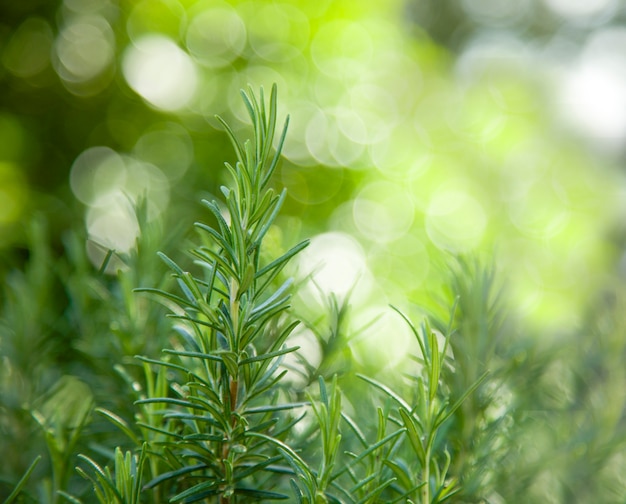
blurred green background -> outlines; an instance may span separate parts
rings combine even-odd
[[[289,189],[288,226],[301,236],[321,235],[312,251],[328,260],[319,280],[325,286],[342,292],[359,277],[361,296],[386,303],[389,298],[416,298],[438,287],[440,251],[494,253],[509,280],[518,306],[534,321],[558,326],[575,324],[581,303],[611,274],[621,252],[612,239],[621,230],[623,141],[626,134],[626,61],[623,56],[626,30],[620,23],[623,3],[609,0],[575,3],[556,0],[398,1],[126,1],[64,0],[19,2],[3,2],[1,15],[0,132],[0,244],[4,258],[25,247],[24,222],[37,211],[46,215],[57,238],[70,226],[84,225],[92,242],[124,252],[132,248],[139,229],[129,203],[146,194],[150,219],[159,219],[195,202],[199,191],[210,190],[223,179],[222,161],[233,157],[214,116],[220,114],[246,129],[239,88],[279,83],[281,111],[292,116],[283,165],[276,183]],[[102,253],[90,248],[90,258],[98,265]]]
[[[173,239],[189,232],[192,222],[202,216],[198,199],[215,194],[227,178],[222,164],[235,156],[214,114],[222,115],[242,136],[250,132],[238,90],[278,84],[281,116],[290,115],[290,126],[276,185],[289,191],[279,227],[270,233],[270,245],[282,250],[303,238],[312,238],[312,246],[299,258],[298,275],[313,271],[320,290],[344,295],[352,289],[353,325],[358,328],[392,304],[433,308],[446,289],[448,259],[460,253],[494,261],[517,316],[537,339],[573,334],[595,312],[610,311],[626,270],[624,148],[626,136],[626,5],[623,0],[315,0],[270,1],[174,0],[23,0],[0,2],[0,281],[12,289],[27,265],[40,265],[30,272],[33,308],[5,297],[3,386],[16,383],[17,353],[9,354],[8,335],[20,333],[9,314],[24,308],[23,319],[49,320],[47,332],[39,332],[32,350],[59,346],[57,362],[86,348],[73,342],[62,322],[77,301],[69,294],[44,296],[45,275],[68,273],[57,269],[54,261],[75,251],[73,268],[98,270],[109,247],[123,256],[137,255],[139,231],[150,227]],[[411,338],[406,329],[384,315],[383,323],[355,345],[356,358],[376,369],[403,361]],[[622,333],[613,328],[614,342],[596,350],[598,358],[623,356]],[[36,257],[32,243],[50,243],[44,259]],[[587,348],[591,332],[567,343]],[[618,310],[610,327],[624,328]],[[381,334],[395,343],[381,349]],[[44,368],[30,361],[22,369]],[[145,211],[139,216],[135,208],[143,201]],[[613,427],[625,413],[616,410]],[[173,247],[163,240],[154,249]],[[138,351],[131,344],[122,355]],[[124,264],[113,262],[109,272]]]

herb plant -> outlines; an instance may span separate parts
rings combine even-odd
[[[414,400],[410,404],[379,383],[363,375],[364,380],[384,391],[396,404],[396,409],[376,408],[377,425],[372,436],[342,410],[342,394],[335,375],[329,388],[320,371],[309,366],[307,383],[318,383],[307,391],[290,390],[282,381],[288,370],[281,365],[285,356],[299,349],[288,345],[289,336],[299,323],[288,312],[291,280],[281,278],[286,263],[308,244],[304,241],[277,258],[266,258],[262,241],[273,224],[285,197],[285,190],[277,194],[269,185],[287,132],[287,118],[273,153],[278,93],[274,85],[267,105],[262,89],[258,99],[252,91],[241,94],[253,125],[254,139],[241,143],[227,123],[220,119],[236,152],[236,164],[225,164],[233,182],[232,189],[223,185],[224,208],[216,200],[202,200],[214,224],[196,223],[203,243],[192,250],[196,273],[189,272],[165,254],[158,253],[178,284],[179,293],[145,286],[135,291],[157,297],[170,309],[177,335],[160,360],[138,355],[145,371],[146,393],[136,400],[139,435],[111,410],[97,410],[128,434],[140,451],[136,455],[116,449],[113,470],[101,468],[92,458],[81,454],[84,465],[78,471],[92,482],[100,502],[138,502],[144,466],[149,474],[142,489],[151,494],[153,501],[194,502],[204,500],[224,503],[287,499],[293,495],[301,503],[398,501],[408,499],[423,503],[442,502],[454,493],[455,483],[446,479],[451,457],[434,443],[439,429],[477,385],[473,385],[452,405],[439,387],[451,330],[447,334],[444,347],[440,352],[434,331],[425,324],[420,334],[410,323],[422,351],[418,361],[425,372],[416,376]],[[308,412],[315,418],[308,428],[296,427]]]
[[[416,323],[404,309],[394,309],[409,327],[417,352],[403,375],[375,374],[355,359],[350,346],[358,334],[349,333],[350,298],[321,292],[326,304],[319,310],[309,306],[306,315],[289,305],[299,285],[286,275],[288,262],[308,245],[306,240],[275,256],[265,240],[275,225],[287,193],[271,188],[289,122],[277,131],[277,91],[274,85],[269,96],[241,93],[253,127],[253,138],[242,143],[228,124],[220,119],[235,152],[237,162],[224,164],[231,181],[221,188],[221,198],[203,199],[204,219],[194,225],[198,233],[188,258],[182,255],[181,226],[167,232],[147,221],[145,201],[136,210],[143,231],[135,253],[124,256],[109,250],[100,269],[89,266],[79,234],[65,239],[65,257],[53,266],[42,220],[30,224],[33,254],[24,273],[15,272],[7,277],[0,335],[4,367],[0,368],[1,428],[25,446],[30,432],[41,432],[39,448],[21,452],[6,437],[0,439],[15,466],[2,473],[0,490],[4,502],[134,504],[172,502],[233,503],[283,501],[311,504],[338,503],[412,503],[541,501],[541,482],[550,477],[555,491],[567,501],[590,487],[618,498],[626,494],[611,464],[618,464],[626,436],[619,420],[623,399],[606,408],[594,401],[608,389],[621,400],[619,379],[612,379],[625,345],[610,335],[622,328],[623,293],[615,287],[615,306],[597,308],[587,324],[599,343],[615,350],[611,361],[596,347],[560,354],[553,344],[542,347],[522,334],[506,311],[493,270],[467,258],[450,261],[449,295],[441,315]],[[567,425],[562,410],[583,426],[544,460],[537,460],[538,442]],[[554,369],[563,370],[573,354],[586,370],[594,366],[598,373],[592,381],[572,371],[557,382],[569,386],[571,398],[557,395]],[[27,350],[52,333],[72,351],[71,367],[64,367],[62,345],[46,347],[35,367]],[[580,450],[595,426],[577,403],[588,405],[596,420],[601,419],[605,435],[588,446],[595,456],[585,459]],[[579,475],[580,485],[560,486],[552,461],[568,459],[568,470]],[[308,332],[321,355],[318,362],[292,342],[296,333]],[[60,289],[69,301],[62,318],[56,315],[54,302]],[[609,490],[601,490],[595,478],[581,477],[590,466]],[[29,312],[25,299],[37,299]],[[161,304],[170,312],[163,318]]]
[[[225,165],[234,179],[234,188],[221,187],[227,209],[224,213],[216,201],[202,201],[217,225],[196,224],[205,242],[192,250],[196,268],[206,273],[203,277],[186,271],[164,254],[159,254],[178,282],[181,294],[145,287],[137,291],[160,296],[170,307],[179,337],[172,348],[165,349],[162,360],[139,357],[149,367],[167,369],[167,388],[137,401],[138,406],[145,408],[139,427],[152,433],[148,447],[150,455],[163,461],[160,469],[146,485],[147,489],[168,485],[168,497],[175,501],[191,502],[215,496],[222,502],[252,499],[285,498],[282,494],[272,491],[271,476],[282,471],[276,464],[281,456],[270,455],[271,442],[284,437],[295,420],[287,413],[303,404],[288,401],[278,385],[287,370],[279,371],[282,357],[296,349],[284,344],[297,323],[285,320],[284,312],[288,308],[290,279],[275,288],[275,281],[290,258],[306,246],[307,242],[300,243],[277,259],[262,262],[263,240],[285,199],[285,192],[278,194],[268,186],[279,159],[287,128],[286,121],[274,154],[272,150],[276,121],[276,91],[273,87],[267,108],[262,91],[259,100],[252,93],[242,95],[254,126],[254,140],[241,144],[228,125],[222,121],[236,151],[237,163]]]

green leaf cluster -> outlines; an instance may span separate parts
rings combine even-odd
[[[155,406],[140,426],[158,434],[158,441],[149,446],[164,459],[167,470],[147,483],[146,489],[169,484],[171,501],[192,502],[216,495],[224,502],[233,502],[238,498],[286,498],[283,494],[257,489],[253,483],[264,474],[275,474],[277,458],[268,453],[267,442],[253,437],[249,433],[260,433],[273,438],[283,437],[293,423],[288,412],[301,406],[301,402],[282,402],[278,383],[287,371],[279,369],[283,357],[297,349],[284,344],[298,322],[287,322],[284,315],[289,305],[291,280],[287,279],[276,287],[276,280],[291,257],[308,245],[303,242],[267,264],[261,262],[263,239],[273,223],[285,197],[284,191],[279,196],[268,185],[278,162],[287,127],[287,121],[271,159],[276,120],[276,89],[274,85],[267,106],[262,91],[258,100],[251,91],[242,95],[254,127],[254,139],[241,144],[229,126],[222,121],[235,149],[238,159],[235,166],[225,163],[233,178],[233,188],[221,187],[225,202],[225,210],[215,201],[202,200],[217,225],[196,223],[204,243],[191,251],[202,277],[186,271],[164,253],[159,254],[177,282],[180,294],[153,288],[136,289],[163,298],[173,307],[171,316],[178,325],[179,338],[173,348],[165,348],[162,360],[139,357],[146,365],[164,368],[178,378],[168,378],[169,386],[164,395],[152,394],[137,401],[139,407]],[[276,414],[283,414],[286,423],[281,424]],[[159,415],[160,421],[148,420],[150,415]]]
[[[24,451],[20,470],[1,475],[0,493],[5,502],[204,503],[228,503],[281,500],[309,504],[407,502],[418,503],[504,501],[544,502],[546,477],[556,498],[566,502],[583,495],[586,503],[608,494],[617,503],[626,493],[620,479],[620,451],[626,440],[621,419],[624,403],[621,366],[624,344],[613,335],[623,332],[623,291],[616,285],[610,307],[598,301],[584,329],[594,336],[594,343],[576,348],[570,343],[538,345],[509,317],[493,269],[467,258],[450,259],[449,296],[442,301],[444,315],[427,317],[418,325],[405,309],[394,308],[408,328],[416,355],[392,373],[380,373],[359,363],[356,353],[361,329],[351,330],[350,298],[319,292],[324,308],[291,306],[300,285],[287,276],[289,262],[308,245],[306,241],[275,254],[267,244],[287,197],[271,187],[289,121],[276,136],[277,92],[274,86],[269,96],[241,93],[253,127],[253,138],[242,143],[227,123],[221,120],[237,159],[225,169],[232,181],[220,189],[221,197],[205,198],[189,258],[181,256],[185,241],[178,225],[166,231],[148,223],[146,205],[136,208],[143,232],[135,253],[126,255],[104,250],[101,268],[91,268],[79,236],[66,238],[67,257],[52,267],[42,225],[31,223],[34,255],[26,272],[8,276],[0,335],[3,366],[0,370],[0,430],[19,434],[14,444],[0,437],[12,458],[35,426],[44,449]],[[38,363],[28,358],[29,350],[51,333],[65,335],[71,366],[62,366],[62,347],[42,349]],[[52,309],[60,285],[69,302],[66,317],[56,320]],[[152,298],[169,309],[168,317],[159,317]],[[294,338],[311,337],[300,349]],[[319,360],[307,354],[317,345]]]
[[[458,488],[446,479],[450,458],[446,450],[443,462],[435,442],[438,431],[477,385],[472,385],[460,399],[450,405],[445,390],[439,387],[451,330],[447,334],[443,349],[427,324],[420,334],[405,316],[420,345],[422,373],[415,377],[418,395],[414,407],[385,386],[368,377],[363,379],[386,393],[399,409],[376,407],[377,426],[370,433],[345,412],[336,373],[328,388],[323,370],[309,364],[303,368],[307,384],[317,375],[318,394],[291,392],[282,382],[289,368],[283,365],[284,358],[299,349],[286,343],[298,323],[288,314],[291,280],[280,278],[286,263],[308,244],[303,241],[276,259],[263,257],[263,239],[275,220],[286,194],[277,195],[268,185],[277,164],[287,128],[286,121],[274,154],[270,156],[275,131],[277,90],[273,86],[267,108],[262,90],[258,101],[252,90],[242,95],[254,128],[254,140],[241,143],[227,123],[221,120],[237,154],[235,166],[225,163],[233,181],[233,188],[221,187],[225,203],[203,200],[215,224],[196,223],[203,244],[190,250],[199,273],[192,274],[164,253],[158,254],[178,286],[178,292],[150,287],[135,289],[163,300],[170,309],[178,335],[160,359],[138,356],[144,367],[145,391],[136,401],[138,436],[123,418],[105,409],[98,410],[142,449],[136,460],[116,449],[114,473],[83,455],[94,476],[79,468],[80,474],[92,480],[98,498],[135,502],[143,465],[151,474],[142,490],[153,493],[153,499],[183,502],[213,501],[223,503],[288,499],[291,493],[301,503],[402,501],[443,502]],[[338,332],[345,308],[332,296]],[[314,418],[301,427],[306,411],[310,406]]]

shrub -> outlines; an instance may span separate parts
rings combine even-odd
[[[565,502],[593,487],[600,496],[624,497],[624,485],[613,468],[624,466],[623,399],[608,409],[594,402],[596,395],[617,390],[609,374],[618,368],[625,347],[611,335],[620,332],[619,303],[606,310],[596,309],[588,324],[600,346],[584,352],[541,342],[525,332],[500,290],[494,270],[471,258],[450,259],[449,293],[440,310],[417,323],[400,307],[392,310],[409,328],[417,350],[401,373],[376,375],[351,357],[346,326],[350,299],[327,294],[326,313],[303,324],[290,303],[299,285],[285,273],[287,264],[308,245],[306,240],[274,256],[265,242],[286,197],[271,187],[287,130],[288,119],[276,140],[277,92],[275,85],[268,98],[251,90],[241,93],[253,127],[253,139],[241,142],[226,122],[221,121],[236,153],[236,164],[224,164],[232,182],[221,188],[222,197],[202,200],[208,222],[198,222],[189,257],[183,256],[186,232],[147,223],[145,203],[137,207],[143,231],[135,254],[123,256],[108,250],[99,271],[92,271],[77,233],[65,239],[65,257],[52,262],[43,219],[31,223],[31,257],[22,273],[16,268],[6,280],[0,340],[4,365],[0,373],[2,446],[10,462],[2,471],[5,502],[94,502],[109,503],[212,502],[227,503],[280,500],[303,503],[448,502],[543,502],[549,494],[555,502]],[[323,356],[317,363],[292,341],[306,326]],[[591,359],[597,380],[589,381],[576,372],[576,363]],[[41,442],[29,439],[37,424],[49,456],[43,460]],[[597,481],[612,482],[605,491],[587,471],[600,475]],[[549,439],[556,431],[563,437],[561,447]],[[571,474],[588,476],[583,486]],[[28,358],[32,348],[38,348],[37,359]],[[568,392],[563,398],[555,381]]]

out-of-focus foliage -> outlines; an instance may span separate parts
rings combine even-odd
[[[222,114],[237,131],[248,126],[238,89],[278,83],[280,115],[291,114],[290,129],[274,185],[288,189],[284,211],[265,239],[270,255],[277,256],[302,238],[312,237],[311,245],[298,259],[294,273],[301,277],[314,270],[315,285],[304,283],[294,304],[309,326],[295,335],[308,345],[315,372],[329,379],[337,372],[356,413],[368,410],[354,398],[370,393],[352,375],[359,368],[387,376],[392,369],[410,369],[405,354],[417,351],[409,328],[386,308],[390,302],[410,312],[414,306],[446,314],[456,295],[461,296],[451,348],[464,365],[447,377],[453,395],[490,369],[489,378],[455,416],[450,441],[456,455],[451,471],[466,474],[464,499],[526,497],[524,502],[609,502],[624,499],[624,408],[621,396],[623,345],[624,184],[623,172],[626,113],[623,0],[505,0],[319,0],[26,0],[0,3],[0,452],[0,482],[16,483],[44,446],[38,419],[48,434],[48,450],[60,453],[82,428],[75,450],[82,450],[87,440],[106,457],[117,434],[96,418],[75,424],[32,417],[38,406],[63,400],[49,390],[88,387],[96,402],[132,420],[131,402],[142,394],[141,370],[128,359],[137,353],[155,357],[169,335],[155,308],[133,294],[132,288],[169,282],[154,253],[177,250],[190,230],[180,226],[202,212],[196,201],[215,194],[226,176],[221,161],[234,159],[227,138],[214,117]],[[77,461],[68,454],[33,468],[35,500],[46,503]],[[494,272],[462,261],[458,271],[452,257],[459,254],[495,259]],[[490,289],[501,280],[508,294],[501,299]],[[44,480],[55,463],[56,480]]]
[[[0,219],[1,238],[6,247],[25,243],[19,224],[35,207],[51,215],[55,232],[82,219],[93,242],[129,251],[139,230],[129,203],[146,194],[150,220],[175,210],[170,202],[201,187],[210,192],[221,177],[215,170],[189,170],[225,156],[223,135],[216,127],[215,114],[246,120],[237,98],[240,87],[279,83],[283,109],[293,117],[280,180],[289,189],[289,227],[311,234],[330,231],[344,234],[321,239],[317,252],[354,265],[341,276],[333,275],[334,261],[325,265],[335,290],[344,290],[360,275],[360,288],[379,300],[381,295],[419,299],[442,279],[437,262],[441,250],[496,252],[510,279],[516,301],[534,321],[571,325],[588,291],[596,288],[613,251],[603,245],[615,214],[621,183],[608,165],[556,125],[548,68],[553,61],[535,47],[537,39],[524,40],[514,29],[518,26],[543,26],[554,46],[567,26],[555,0],[533,11],[531,0],[507,7],[508,2],[348,2],[103,1],[70,0],[63,2],[22,2],[3,5],[0,175],[4,202]],[[619,28],[595,43],[596,51],[619,42]],[[424,27],[460,51],[457,57],[432,41]],[[91,260],[97,264],[102,255],[90,247]]]

